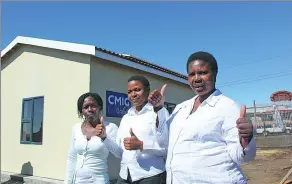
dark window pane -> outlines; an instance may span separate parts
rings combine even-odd
[[[170,114],[171,114],[176,106],[176,104],[165,102],[164,106],[168,111]]]
[[[30,120],[32,116],[33,102],[33,100],[25,100],[23,104],[23,114],[22,119],[25,120]]]
[[[21,140],[24,141],[31,141],[30,137],[31,139],[31,123],[23,123],[22,128],[22,136]]]
[[[176,106],[175,104],[170,104],[167,109],[168,110],[170,114],[172,113]]]
[[[34,98],[34,103],[33,120],[33,129],[32,142],[42,142],[42,135],[43,117],[43,107],[44,99],[42,98],[36,98],[35,100]]]

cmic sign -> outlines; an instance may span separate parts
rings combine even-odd
[[[106,116],[109,117],[121,117],[125,114],[126,114],[128,110],[131,106],[131,104],[126,94],[115,92],[110,91],[106,91],[106,100],[107,98],[106,105]]]

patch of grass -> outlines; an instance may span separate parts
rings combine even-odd
[[[274,159],[280,156],[285,155],[289,153],[291,153],[291,149],[269,149],[267,150],[257,150],[256,156],[256,160],[267,160]]]

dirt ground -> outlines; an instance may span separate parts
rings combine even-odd
[[[292,148],[290,149],[277,149],[259,150],[257,151],[257,155],[254,161],[241,167],[245,175],[248,180],[248,184],[279,184],[283,177],[285,176],[292,166]],[[290,175],[288,179],[292,180],[292,176]]]
[[[275,149],[259,150],[257,151],[257,155],[254,161],[241,167],[245,175],[248,180],[248,184],[279,184],[282,179],[287,173],[292,166],[292,148],[288,149]],[[4,184],[22,184],[23,182],[8,181],[3,183]],[[292,175],[290,175],[289,180],[292,180]]]

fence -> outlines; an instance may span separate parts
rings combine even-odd
[[[283,101],[279,102],[275,102],[267,104],[256,104],[252,107],[247,108],[247,118],[251,120],[254,126],[255,134],[258,135],[262,135],[266,136],[271,135],[288,134],[292,135],[292,102],[290,101]]]

